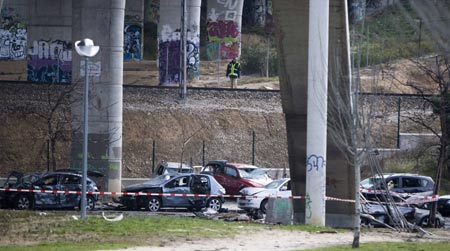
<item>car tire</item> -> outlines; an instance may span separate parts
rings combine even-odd
[[[87,201],[86,206],[86,210],[89,211],[93,211],[95,208],[95,201],[93,197],[91,196],[87,196],[86,201],[87,199],[86,203]]]
[[[152,212],[156,212],[160,210],[161,208],[161,199],[157,197],[150,197],[147,201],[146,205],[146,209]]]
[[[221,199],[216,197],[214,197],[210,198],[207,202],[206,207],[209,208],[210,208],[216,211],[220,211],[222,208],[222,203]]]
[[[266,214],[268,203],[268,199],[264,199],[261,203],[260,207],[260,211],[264,214]]]
[[[16,209],[21,210],[27,210],[32,208],[32,202],[28,196],[22,194],[17,197],[15,205]]]
[[[91,196],[87,196],[86,199],[86,211],[93,211],[95,208],[95,201],[93,197]],[[80,197],[80,201],[78,207],[81,211],[81,199]]]

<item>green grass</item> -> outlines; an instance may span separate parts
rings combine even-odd
[[[395,242],[391,242],[387,243],[367,243],[361,244],[359,249],[354,249],[350,246],[344,246],[324,248],[312,249],[310,250],[319,251],[344,251],[348,250],[369,251],[387,251],[385,250],[394,251],[443,251],[449,249],[450,242],[423,242],[419,243],[415,242],[406,242],[408,243],[403,242],[399,243]]]
[[[242,233],[247,233],[269,228],[281,229],[293,231],[326,232],[335,230],[329,228],[300,225],[292,226],[270,226],[245,222],[227,222],[193,217],[157,216],[135,216],[125,215],[123,221],[113,222],[106,221],[100,216],[89,215],[86,220],[75,220],[64,212],[47,212],[47,215],[40,215],[35,211],[0,210],[0,250],[19,250],[24,251],[33,250],[75,250],[79,251],[101,249],[111,250],[137,246],[160,246],[175,241],[180,241],[213,238],[226,238]],[[78,217],[78,212],[74,212]]]

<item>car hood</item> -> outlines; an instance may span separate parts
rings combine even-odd
[[[270,190],[263,187],[247,187],[240,190],[240,193],[244,195],[255,195],[255,194],[264,192],[269,193],[271,189]]]

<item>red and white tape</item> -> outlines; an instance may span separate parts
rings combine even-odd
[[[256,198],[295,199],[305,199],[306,196],[292,196],[284,195],[286,196],[276,195],[263,196],[253,195],[233,195],[211,194],[200,194],[178,193],[162,193],[140,192],[95,192],[89,191],[85,194],[92,195],[103,195],[126,196],[147,196],[170,197],[211,197],[234,198],[242,198],[240,199]],[[43,193],[64,194],[76,194],[80,195],[82,191],[56,190],[34,189],[24,189],[4,188],[0,188],[0,191],[13,192]],[[433,195],[429,196],[414,196],[419,199],[400,203],[398,204],[419,204],[427,202],[435,201],[439,199],[439,195]],[[326,196],[326,200],[331,201],[337,201],[344,202],[355,203],[355,199],[345,199]],[[364,190],[373,192],[376,190]]]

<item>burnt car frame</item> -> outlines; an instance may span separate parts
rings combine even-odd
[[[176,194],[207,194],[212,196],[199,197],[187,196],[170,196],[124,195],[119,199],[122,205],[129,209],[143,209],[155,212],[165,208],[186,208],[190,210],[199,210],[206,207],[211,208],[217,211],[221,210],[224,198],[220,196],[225,194],[225,190],[212,176],[205,174],[175,174],[158,176],[146,182],[129,186],[125,188],[123,192],[132,193],[153,193]]]
[[[362,224],[367,225],[382,226],[383,224],[394,225],[399,222],[402,218],[406,219],[409,223],[422,227],[429,227],[429,218],[430,212],[428,202],[422,205],[412,204],[397,194],[382,192],[362,192],[363,199],[363,203],[361,203],[362,213],[372,216],[375,220],[372,220],[367,217],[362,217]],[[445,222],[445,221],[441,214],[437,213],[436,218],[437,227],[443,227]]]
[[[21,210],[34,209],[61,209],[80,208],[81,195],[73,193],[58,193],[36,192],[1,191],[0,191],[0,205],[4,208],[13,208]],[[3,188],[34,190],[71,191],[81,191],[82,185],[82,175],[71,172],[65,172],[35,173],[25,176],[21,173],[17,172],[12,172],[8,177]],[[96,201],[100,198],[97,193],[92,195],[87,195],[87,210],[94,210]],[[87,178],[87,192],[99,192],[96,184],[92,179]]]

